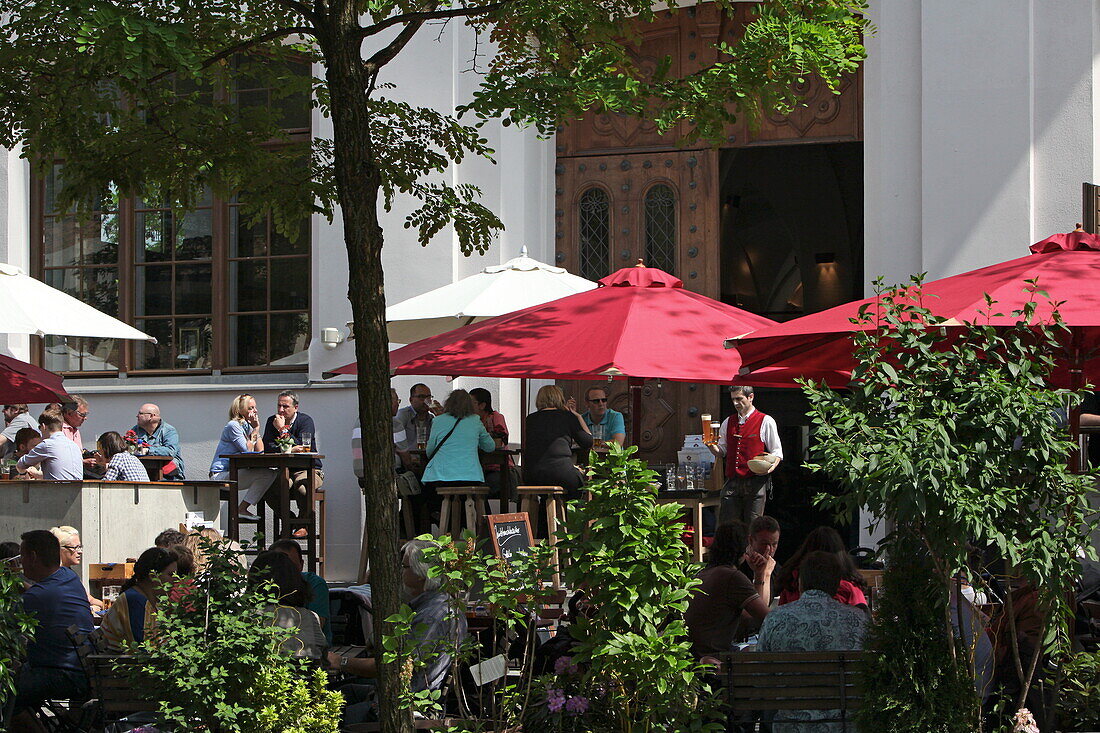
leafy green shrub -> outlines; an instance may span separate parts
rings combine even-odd
[[[1063,679],[1057,706],[1061,730],[1072,731],[1094,731],[1100,728],[1100,652],[1082,652],[1068,657],[1062,667]]]
[[[683,618],[700,567],[691,562],[689,548],[684,544],[680,505],[657,503],[656,474],[634,457],[636,447],[621,448],[613,444],[606,458],[593,458],[589,472],[591,500],[572,502],[561,541],[562,555],[569,560],[562,572],[569,587],[586,591],[595,615],[577,620],[571,630],[580,643],[572,660],[582,672],[589,713],[585,720],[593,731],[647,731],[661,729],[680,731],[720,730],[709,691],[705,689],[691,651]],[[541,701],[549,709],[551,700]]]
[[[853,340],[857,363],[848,392],[839,394],[822,385],[804,384],[815,429],[814,460],[845,490],[840,496],[819,496],[817,501],[849,519],[861,508],[892,525],[883,607],[871,632],[870,648],[884,657],[869,667],[862,728],[877,733],[918,733],[980,730],[977,696],[970,685],[960,685],[958,660],[967,660],[969,650],[956,648],[948,614],[948,585],[960,574],[978,580],[968,567],[968,545],[987,548],[1040,591],[1039,609],[1049,623],[1044,640],[1066,639],[1065,598],[1073,588],[1079,568],[1077,549],[1091,546],[1088,537],[1095,522],[1087,500],[1092,478],[1070,474],[1065,459],[1074,446],[1056,420],[1055,411],[1079,400],[1080,394],[1047,388],[1067,330],[1057,314],[1040,323],[1035,299],[1011,315],[1016,324],[1004,327],[989,325],[997,307],[988,296],[977,322],[947,326],[924,306],[920,277],[911,286],[887,290],[877,283],[880,305],[861,310]],[[1022,706],[1042,649],[1040,645],[1028,659],[1011,649],[1021,690],[1013,709]],[[1013,622],[1012,604],[1006,605],[1008,619]],[[1030,283],[1034,297],[1043,294]]]
[[[11,568],[8,563],[0,563],[0,711],[5,703],[14,692],[14,670],[25,653],[24,636],[32,632],[37,622],[33,616],[24,613],[20,595],[23,588],[23,581]]]
[[[306,670],[305,663],[282,654],[280,644],[293,631],[272,626],[272,612],[263,610],[274,601],[267,589],[248,589],[245,572],[227,543],[213,544],[203,539],[207,562],[202,576],[176,585],[159,605],[157,633],[134,650],[133,655],[140,667],[128,666],[134,687],[159,704],[159,716],[171,729],[223,733],[337,733],[343,697],[325,689],[326,677],[320,669]]]

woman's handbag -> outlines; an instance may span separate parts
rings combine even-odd
[[[399,497],[406,497],[417,496],[422,493],[422,487],[420,482],[412,471],[397,474],[395,479],[397,490]]]

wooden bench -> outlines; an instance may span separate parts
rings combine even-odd
[[[843,731],[856,730],[849,713],[859,707],[862,696],[860,675],[867,656],[861,651],[789,652],[773,653],[749,651],[719,655],[729,715],[731,722],[744,712],[774,712],[791,710],[838,711],[835,715],[820,718],[819,722],[839,723]]]
[[[103,724],[108,725],[119,721],[134,713],[155,711],[159,706],[156,702],[144,698],[134,690],[125,666],[134,664],[132,657],[125,655],[91,654],[86,657],[86,663],[92,671],[90,681],[92,694],[95,699]]]

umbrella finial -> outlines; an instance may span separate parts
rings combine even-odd
[[[519,255],[521,257],[529,257],[528,250],[526,245],[522,245],[521,248]]]
[[[642,268],[646,267],[642,258],[639,258],[635,267]]]
[[[1082,233],[1085,231],[1082,223],[1078,222],[1075,228],[1072,232]]]

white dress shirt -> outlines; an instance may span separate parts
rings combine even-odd
[[[43,480],[64,481],[81,481],[83,477],[83,466],[81,449],[60,431],[49,436],[18,460],[17,467],[20,472],[24,472],[29,466],[42,465]]]
[[[775,455],[782,460],[783,456],[782,444],[779,439],[777,425],[773,417],[765,414],[760,429],[760,437],[765,446],[767,453]],[[722,423],[719,430],[718,448],[721,455],[726,455],[727,449],[727,429],[730,418],[726,418]],[[738,416],[736,412],[733,417],[737,417],[739,425],[743,424],[757,409],[751,407],[749,411],[744,417]]]

